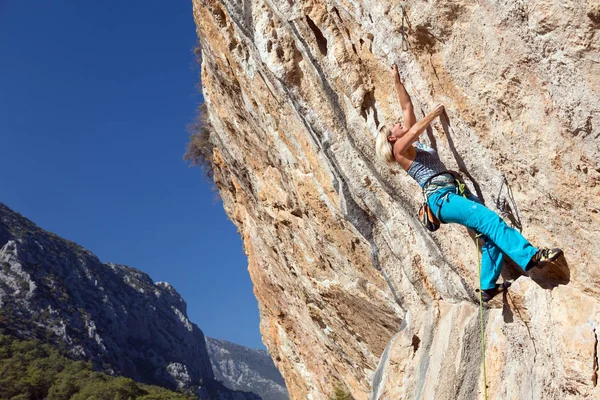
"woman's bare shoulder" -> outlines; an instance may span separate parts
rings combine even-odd
[[[395,151],[394,156],[396,160],[403,168],[403,169],[408,170],[410,167],[416,156],[416,151],[414,147],[415,146],[410,146],[403,152]]]

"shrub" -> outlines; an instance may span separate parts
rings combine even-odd
[[[198,42],[195,47],[194,46],[193,52],[195,56],[197,64],[200,66],[202,63],[202,47],[200,43]]]
[[[354,399],[351,394],[338,385],[338,386],[335,387],[333,397],[330,398],[330,400],[354,400]]]
[[[212,180],[213,176],[213,158],[212,160],[214,146],[210,140],[213,129],[208,118],[206,103],[202,103],[198,108],[197,116],[193,122],[187,127],[190,134],[190,140],[187,147],[187,150],[184,156],[184,160],[194,166],[200,167],[207,178]]]

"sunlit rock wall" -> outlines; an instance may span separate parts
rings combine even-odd
[[[489,399],[533,399],[600,398],[596,384],[600,285],[600,146],[600,3],[596,1],[449,1],[407,2],[404,19],[400,1],[261,1],[193,0],[194,15],[202,48],[202,86],[212,126],[214,177],[227,212],[241,232],[260,309],[262,338],[283,375],[292,399],[328,399],[339,387],[358,399],[471,399],[484,397],[476,289],[478,285],[476,246],[462,226],[446,225],[431,235],[414,218],[422,197],[419,188],[402,170],[375,161],[374,136],[379,126],[402,116],[388,69],[395,61],[405,78],[419,118],[437,101],[446,104],[448,123],[435,122],[423,140],[435,145],[447,167],[460,172],[491,209],[506,203],[513,211],[506,216],[537,246],[562,246],[567,256],[555,264],[524,277],[512,264],[505,269],[505,278],[517,279],[509,297],[497,300],[485,309]],[[406,27],[409,51],[402,51],[402,24]]]

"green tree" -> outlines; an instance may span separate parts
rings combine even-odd
[[[0,334],[0,399],[23,400],[138,400],[190,400],[194,398],[185,394],[173,392],[156,386],[141,384],[124,377],[113,377],[101,372],[93,371],[91,363],[72,360],[64,356],[55,348],[47,344],[42,344],[36,340],[23,341],[4,334]]]

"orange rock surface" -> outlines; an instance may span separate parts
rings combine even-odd
[[[490,399],[599,399],[597,358],[600,287],[600,5],[597,0],[564,2],[406,1],[404,14],[400,2],[280,0],[238,1],[192,0],[202,54],[202,87],[212,129],[214,178],[226,210],[243,238],[249,270],[260,309],[263,340],[284,377],[292,399],[330,399],[337,387],[359,399],[483,399],[483,386],[478,309],[474,290],[478,287],[476,246],[462,227],[448,224],[432,235],[419,225],[416,215],[422,197],[418,185],[400,169],[376,161],[373,138],[380,126],[402,115],[388,68],[397,62],[420,118],[438,101],[445,104],[450,124],[435,122],[423,140],[436,146],[445,165],[463,175],[490,208],[509,200],[505,175],[518,209],[512,205],[512,222],[522,226],[523,233],[535,246],[562,246],[566,256],[554,264],[526,275],[509,262],[503,277],[516,280],[508,296],[485,307],[487,385]],[[404,23],[409,50],[402,52]]]

